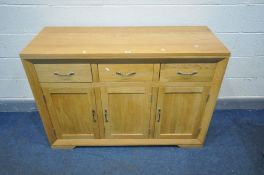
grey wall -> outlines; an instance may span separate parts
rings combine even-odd
[[[56,0],[0,0],[0,100],[11,99],[18,99],[29,100],[33,98],[24,72],[18,55],[22,48],[45,26],[141,26],[174,25],[208,25],[232,52],[232,57],[228,66],[223,85],[221,89],[220,98],[264,98],[264,7],[264,0],[161,0],[66,0],[62,1]]]

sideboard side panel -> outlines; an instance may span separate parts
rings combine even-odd
[[[47,134],[49,143],[52,144],[54,143],[56,139],[57,139],[54,131],[52,122],[51,122],[49,114],[46,106],[45,101],[43,97],[43,93],[39,83],[35,69],[33,63],[32,63],[28,60],[23,59],[22,62],[23,65],[30,84],[33,95],[35,99],[35,101],[39,110],[40,116],[43,123],[46,134]]]
[[[201,125],[201,130],[199,135],[198,138],[202,144],[204,143],[205,139],[209,126],[215,107],[217,99],[221,85],[225,72],[229,57],[225,57],[225,58],[217,63],[217,65],[214,76],[213,81],[210,92],[209,93],[209,98],[204,112],[204,116]]]

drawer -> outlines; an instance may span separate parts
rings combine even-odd
[[[92,82],[91,68],[90,64],[35,64],[35,69],[37,73],[38,78],[40,82]]]
[[[153,64],[99,64],[98,67],[99,73],[99,77],[100,81],[111,81],[115,82],[124,81],[152,81],[153,75]]]
[[[160,76],[160,81],[164,82],[171,81],[211,81],[213,78],[216,66],[216,63],[187,63],[181,64],[176,63],[174,64],[163,64],[161,65]]]

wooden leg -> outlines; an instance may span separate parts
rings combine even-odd
[[[72,146],[70,145],[71,146],[60,145],[62,146],[58,145],[52,145],[51,147],[54,149],[74,149],[75,147],[76,146]]]
[[[183,148],[202,148],[203,146],[203,144],[198,144],[196,145],[178,145],[178,147]]]

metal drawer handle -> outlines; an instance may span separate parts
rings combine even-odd
[[[183,75],[181,76],[189,75],[187,76],[195,75],[199,72],[194,71],[194,72],[187,73],[185,72],[177,72],[178,75]]]
[[[93,123],[94,122],[96,122],[96,114],[95,110],[92,110]]]
[[[137,74],[135,73],[137,72],[124,73],[120,72],[116,72],[116,75],[123,77],[129,77]]]
[[[74,72],[71,72],[64,74],[58,72],[54,72],[54,75],[61,76],[71,76],[75,74]]]
[[[105,123],[106,122],[108,122],[108,115],[107,110],[104,110]]]
[[[157,122],[160,122],[161,113],[161,109],[158,109],[157,116]]]

